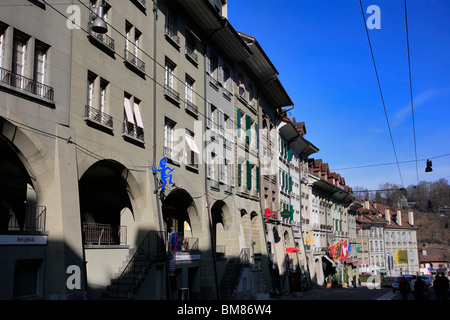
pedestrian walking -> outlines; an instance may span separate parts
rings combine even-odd
[[[424,291],[425,285],[423,281],[422,281],[420,277],[417,277],[417,279],[414,285],[414,294],[415,300],[423,300],[424,298]]]
[[[443,274],[445,273],[441,273],[442,284],[441,293],[442,300],[448,300],[449,281],[449,279]]]
[[[399,282],[399,289],[402,295],[402,300],[407,300],[408,294],[409,283],[405,277],[403,276]]]
[[[441,300],[442,299],[441,292],[442,283],[440,278],[442,277],[438,274],[437,273],[436,278],[433,283],[433,287],[436,295],[437,300]]]

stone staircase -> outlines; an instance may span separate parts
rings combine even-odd
[[[234,298],[244,267],[248,267],[249,265],[248,249],[242,249],[239,257],[229,258],[219,285],[221,300],[231,300]]]
[[[151,256],[148,254],[140,254],[136,248],[131,249],[127,258],[119,269],[115,276],[111,281],[111,283],[103,294],[103,299],[108,300],[132,300],[134,294],[144,279],[151,266]]]
[[[154,259],[160,259],[165,253],[164,246],[159,243],[161,238],[152,234],[149,232],[137,249],[135,248],[130,249],[126,259],[115,275],[110,284],[103,293],[103,299],[108,300],[132,300],[134,295],[144,280],[150,269]]]

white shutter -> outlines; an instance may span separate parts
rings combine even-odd
[[[207,101],[206,104],[206,117],[207,115],[206,124],[207,128],[211,128],[212,124],[212,118],[211,105],[210,101]]]
[[[139,127],[143,129],[144,127],[140,111],[139,104],[138,105],[135,101],[134,103],[134,112],[135,118],[137,123],[136,123]]]
[[[130,99],[126,97],[124,97],[124,105],[127,121],[133,124],[135,123],[134,120],[133,113],[131,109],[130,103]]]

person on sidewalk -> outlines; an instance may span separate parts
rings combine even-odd
[[[402,295],[402,300],[407,300],[408,298],[408,293],[409,283],[405,277],[403,276],[399,282],[399,289]]]

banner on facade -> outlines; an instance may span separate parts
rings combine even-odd
[[[408,263],[408,255],[406,250],[396,250],[395,253],[395,263]]]

